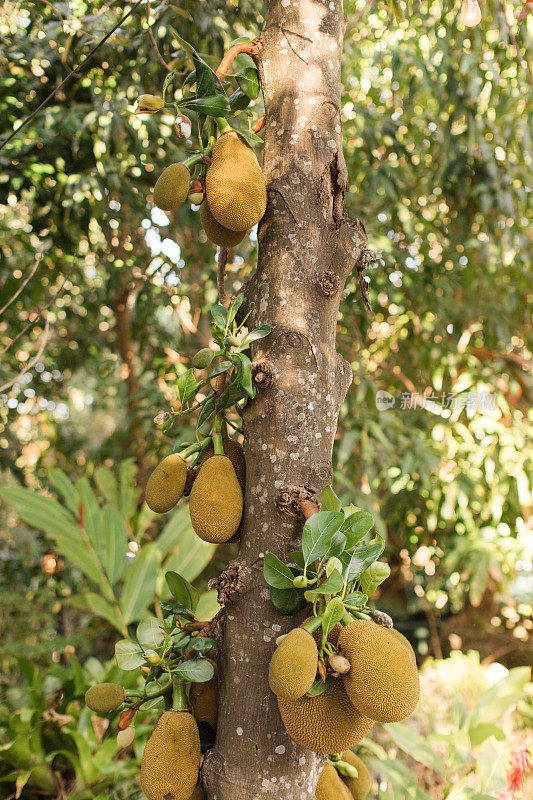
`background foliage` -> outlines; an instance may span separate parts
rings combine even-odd
[[[118,799],[130,763],[105,750],[100,772],[88,777],[80,763],[96,750],[94,732],[79,703],[83,684],[74,661],[107,674],[115,640],[151,605],[164,568],[176,568],[187,534],[178,510],[168,521],[155,522],[140,502],[147,471],[174,446],[171,436],[156,432],[152,422],[157,411],[177,402],[176,382],[193,353],[211,337],[204,310],[216,300],[214,251],[201,231],[197,212],[184,206],[172,219],[150,207],[150,192],[161,169],[186,153],[169,116],[136,117],[130,112],[138,93],[161,91],[168,63],[181,72],[191,66],[173,31],[190,41],[213,67],[235,38],[256,35],[264,23],[260,1],[188,0],[179,4],[141,5],[97,53],[90,67],[30,123],[0,154],[1,305],[22,290],[0,317],[0,462],[4,477],[0,582],[3,683],[2,743],[11,742],[11,726],[43,719],[42,700],[63,685],[63,698],[53,712],[74,716],[70,723],[39,722],[46,755],[59,746],[69,796],[96,797],[101,789],[84,788],[112,777]],[[372,512],[393,570],[378,603],[392,614],[423,656],[475,648],[487,662],[497,659],[512,667],[531,663],[531,453],[527,444],[531,391],[527,223],[531,206],[530,70],[524,62],[527,14],[521,18],[522,3],[483,2],[483,20],[476,29],[465,29],[459,18],[460,3],[423,2],[411,10],[409,21],[394,22],[386,5],[349,1],[343,70],[343,124],[351,190],[346,200],[349,212],[365,221],[371,247],[382,255],[367,273],[374,316],[364,310],[354,277],[347,285],[341,307],[338,347],[351,362],[355,378],[341,413],[334,459],[336,492]],[[72,70],[130,6],[123,4],[8,2],[0,10],[0,92],[2,139]],[[254,232],[233,254],[228,283],[236,291],[252,272],[257,252]],[[112,522],[126,560],[96,569],[106,544],[97,540]],[[96,562],[76,558],[67,545],[79,530],[79,500]],[[128,576],[145,565],[148,580],[142,610],[128,607]],[[198,552],[190,573],[202,590],[218,565]],[[29,766],[6,757],[6,768],[27,775]],[[29,650],[43,673],[38,677],[22,659]],[[386,410],[377,408],[380,390],[396,399]],[[460,768],[446,779],[453,787],[464,778]],[[404,791],[417,798],[416,780]],[[95,511],[92,534],[86,508]],[[248,127],[243,114],[233,124]],[[404,769],[418,775],[407,758]],[[242,55],[238,69],[251,65]],[[261,114],[260,98],[251,108]]]

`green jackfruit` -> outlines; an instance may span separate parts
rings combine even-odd
[[[194,356],[192,360],[193,367],[200,369],[208,369],[212,362],[214,357],[214,351],[207,347],[198,351]]]
[[[312,685],[316,676],[318,660],[318,651],[316,643],[312,635],[302,628],[297,628],[290,631],[275,650],[270,663],[269,674],[269,684],[272,691],[276,696],[291,700],[295,700],[305,695]]]
[[[146,486],[145,499],[151,510],[157,513],[165,513],[172,509],[183,495],[187,474],[187,464],[177,453],[168,456],[161,461],[150,475]]]
[[[189,800],[197,784],[201,757],[201,748],[198,727],[194,717],[186,711],[166,711],[160,716],[143,752],[141,767],[141,787],[149,800]]]
[[[245,453],[241,444],[237,440],[226,438],[223,441],[224,454],[230,459],[234,469],[243,494],[245,489],[246,471]],[[211,444],[205,452],[200,463],[202,464],[214,455],[214,448]]]
[[[418,702],[420,688],[418,671],[405,645],[387,629],[369,620],[357,620],[344,627],[339,638],[339,644],[351,665],[350,671],[342,676],[347,693],[354,706],[363,714],[381,722],[395,722],[404,719],[412,714]]]
[[[154,202],[157,207],[164,211],[171,211],[177,208],[185,202],[188,196],[190,180],[191,176],[188,167],[181,163],[174,163],[165,168],[159,177],[155,185],[154,192]]]
[[[207,722],[216,731],[218,712],[218,669],[216,664],[213,660],[208,659],[214,668],[214,676],[208,681],[197,683],[192,683],[190,688],[189,699],[196,720],[200,722]]]
[[[231,131],[221,135],[213,147],[212,163],[207,172],[206,179],[206,194],[211,213],[221,225],[234,231],[246,231],[258,222],[266,211],[266,188],[263,173],[253,150],[238,133]]]
[[[371,788],[371,778],[368,769],[361,759],[349,749],[341,754],[341,760],[346,762],[357,769],[358,774],[358,778],[351,778],[343,776],[342,780],[345,784],[353,796],[354,800],[364,800]]]
[[[316,800],[353,800],[350,793],[335,769],[331,764],[326,763],[319,777],[316,787],[315,794]]]
[[[243,495],[232,464],[227,456],[219,455],[214,455],[205,462],[199,471],[191,489],[189,508],[192,526],[196,533],[202,540],[213,543],[220,543],[228,541],[236,533],[241,520],[243,508]]]
[[[278,698],[278,705],[283,722],[288,733],[302,747],[320,753],[336,753],[355,746],[368,734],[374,724],[372,720],[364,716],[354,709],[344,689],[341,678],[336,678],[323,693],[314,697],[304,696],[294,701]]]
[[[97,713],[108,713],[115,710],[124,702],[125,694],[123,687],[114,683],[100,683],[89,688],[85,695],[85,703],[89,708]]]
[[[247,231],[237,231],[231,230],[221,225],[213,215],[208,205],[207,201],[204,201],[201,207],[200,214],[201,223],[207,236],[211,242],[223,248],[229,249],[237,246],[244,238]]]

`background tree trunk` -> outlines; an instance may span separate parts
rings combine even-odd
[[[351,381],[351,367],[335,352],[335,335],[340,296],[345,282],[367,242],[362,224],[346,219],[343,202],[348,179],[342,153],[340,64],[344,25],[341,0],[269,0],[266,26],[262,36],[263,51],[257,61],[263,87],[266,114],[264,167],[269,203],[259,231],[259,260],[257,272],[245,291],[253,325],[269,322],[273,332],[254,349],[254,370],[258,396],[245,409],[247,478],[245,506],[239,555],[225,575],[226,605],[220,629],[220,706],[216,746],[204,763],[203,776],[210,800],[248,800],[268,796],[281,800],[308,800],[313,794],[323,759],[297,745],[284,731],[275,699],[268,686],[268,667],[277,637],[299,624],[301,617],[281,616],[272,606],[262,572],[264,554],[270,550],[283,559],[300,544],[302,518],[298,511],[297,496],[317,494],[332,480],[331,456],[339,409]]]

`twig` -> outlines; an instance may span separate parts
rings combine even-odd
[[[172,68],[164,59],[159,49],[152,30],[152,26],[150,24],[150,17],[151,9],[150,0],[146,0],[146,14],[148,26],[148,33],[153,46],[156,52],[158,58],[162,65],[170,72]]]
[[[78,77],[80,72],[96,52],[112,35],[136,9],[142,3],[146,0],[138,0],[135,4],[120,20],[95,46],[78,66],[66,76],[64,80],[50,93],[45,98],[33,112],[25,118],[15,131],[14,131],[4,140],[0,146],[0,150],[4,148],[40,111],[66,84],[70,80],[74,77]]]
[[[13,295],[0,310],[0,317],[7,309],[16,299],[31,279],[35,273],[43,257],[43,253],[38,253],[35,259],[35,262],[28,276],[24,280],[17,290]]]
[[[3,392],[10,388],[24,375],[31,370],[41,357],[48,340],[49,326],[49,321],[46,320],[44,332],[43,333],[42,342],[37,353],[31,361],[25,366],[23,370],[16,375],[15,378],[0,386],[0,392]]]
[[[222,305],[227,307],[228,299],[225,292],[224,279],[228,255],[228,248],[220,248],[217,263],[217,286],[219,301]]]
[[[258,55],[261,51],[262,45],[259,37],[250,41],[239,43],[230,48],[224,56],[219,65],[215,73],[221,82],[223,81],[230,67],[234,60],[239,54]]]

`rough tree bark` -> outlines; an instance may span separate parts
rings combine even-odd
[[[335,351],[335,333],[341,292],[367,241],[362,224],[347,218],[343,206],[348,177],[342,152],[340,63],[345,20],[341,0],[270,0],[258,64],[264,94],[266,115],[264,165],[269,207],[259,229],[259,261],[257,271],[247,288],[245,301],[254,325],[269,322],[273,332],[254,349],[254,372],[257,396],[245,409],[247,484],[239,558],[228,568],[222,588],[227,598],[219,630],[220,707],[216,745],[204,762],[203,777],[210,800],[253,800],[270,796],[280,800],[300,800],[312,798],[323,759],[297,745],[285,732],[266,676],[276,637],[296,626],[302,617],[284,617],[274,610],[262,575],[263,557],[268,550],[283,558],[299,545],[303,518],[298,509],[298,496],[319,497],[323,487],[332,481],[331,456],[339,409],[352,379],[351,368]]]

